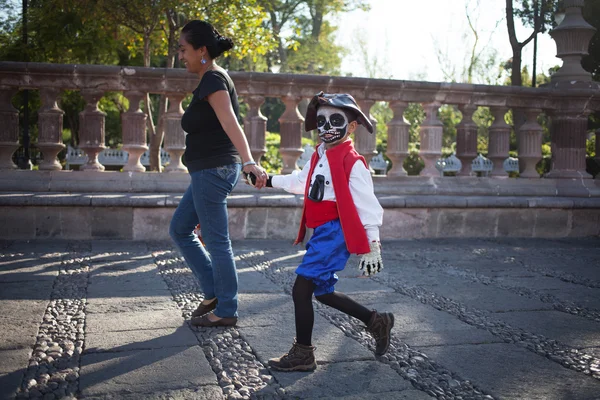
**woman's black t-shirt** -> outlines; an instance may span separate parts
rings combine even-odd
[[[207,71],[203,76],[198,87],[194,90],[192,100],[182,116],[181,124],[183,129],[187,134],[186,139],[185,161],[189,172],[193,172],[204,169],[213,168],[242,161],[239,154],[221,125],[213,109],[207,100],[207,96],[219,90],[226,90],[229,94],[235,115],[239,120],[239,105],[235,88],[232,79],[223,71]]]

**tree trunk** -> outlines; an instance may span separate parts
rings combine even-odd
[[[324,15],[324,6],[323,1],[317,0],[314,5],[315,9],[311,10],[311,15],[313,19],[312,23],[311,38],[311,45],[316,47],[319,42],[320,33],[322,28],[323,21]],[[314,62],[310,62],[308,66],[308,73],[314,73]]]
[[[287,72],[287,52],[283,44],[282,40],[280,36],[281,26],[277,19],[277,15],[274,11],[270,11],[270,15],[273,32],[278,44],[278,53],[280,65],[280,72]]]

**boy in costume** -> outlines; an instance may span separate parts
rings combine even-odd
[[[384,355],[389,348],[391,330],[394,324],[394,315],[370,310],[343,294],[334,290],[338,277],[335,272],[343,270],[351,254],[363,254],[358,266],[364,275],[370,275],[380,271],[383,266],[380,252],[379,229],[382,223],[383,210],[374,194],[372,178],[364,158],[357,153],[349,136],[356,130],[359,123],[373,134],[373,125],[361,111],[353,97],[348,94],[326,94],[319,92],[309,103],[305,123],[305,131],[317,129],[321,141],[312,157],[302,170],[286,175],[269,176],[267,186],[279,188],[295,194],[304,194],[304,205],[300,229],[295,245],[303,241],[307,227],[315,230],[306,246],[307,251],[301,263],[296,270],[297,276],[292,292],[295,310],[296,338],[290,351],[282,356],[269,360],[269,367],[283,371],[311,371],[317,367],[311,341],[314,319],[312,300],[313,293],[318,301],[341,311],[362,321],[376,341],[375,355]]]

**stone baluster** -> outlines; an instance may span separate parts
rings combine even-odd
[[[244,130],[249,144],[253,159],[257,162],[259,162],[261,158],[266,152],[266,141],[267,119],[261,112],[260,108],[266,97],[251,95],[244,98],[244,99],[249,106],[246,117],[244,119]]]
[[[392,101],[389,105],[393,112],[393,118],[388,124],[388,139],[386,155],[391,161],[392,167],[387,174],[388,177],[407,176],[407,172],[402,165],[409,153],[408,148],[410,136],[409,132],[410,124],[404,119],[404,111],[408,106],[408,102],[400,101]]]
[[[122,126],[123,149],[129,153],[127,164],[123,168],[124,171],[131,172],[144,172],[146,169],[140,161],[141,156],[148,148],[146,138],[146,122],[147,116],[140,108],[140,102],[145,97],[144,93],[136,91],[128,91],[123,94],[129,101],[129,107],[127,111],[121,114]]]
[[[460,122],[457,126],[457,136],[456,155],[462,164],[461,172],[460,170],[457,175],[462,176],[469,176],[471,172],[471,163],[474,158],[477,157],[477,126],[473,120],[473,115],[477,108],[478,107],[470,104],[462,104],[457,106],[462,114],[462,118]]]
[[[170,159],[169,163],[165,168],[165,172],[188,172],[182,161],[182,157],[185,151],[186,147],[185,143],[186,139],[186,135],[181,126],[181,120],[183,113],[182,102],[186,95],[179,93],[168,93],[169,108],[164,117],[165,134],[164,143],[164,149],[169,153]]]
[[[584,70],[581,64],[582,57],[588,54],[588,45],[596,30],[595,28],[586,22],[582,15],[582,10],[585,0],[564,0],[565,16],[558,27],[549,32],[556,43],[557,49],[557,57],[563,59],[563,64],[559,70],[551,76],[551,83],[561,82],[591,81],[591,73]]]
[[[550,112],[551,120],[551,140],[552,158],[551,169],[545,176],[549,178],[592,178],[592,176],[586,172],[586,145],[587,129],[589,112],[584,109],[582,110],[570,109],[566,106]]]
[[[0,169],[16,169],[17,167],[12,160],[13,153],[19,148],[19,115],[18,110],[13,107],[11,102],[12,98],[18,89],[2,86],[0,88]]]
[[[98,154],[105,149],[105,116],[107,115],[98,108],[98,103],[103,95],[102,90],[90,89],[85,89],[80,92],[87,103],[84,110],[79,115],[79,128],[80,148],[85,152],[88,157],[88,162],[79,169],[83,170],[104,171],[104,166],[98,162]]]
[[[435,166],[437,161],[441,156],[443,124],[439,119],[437,115],[440,106],[440,102],[434,102],[423,104],[426,116],[420,128],[420,148],[419,155],[424,161],[425,166],[419,175],[434,177],[439,176],[439,172]]]
[[[282,174],[288,174],[297,169],[297,160],[303,151],[301,143],[302,133],[304,129],[304,119],[299,112],[297,106],[301,98],[293,96],[286,96],[281,99],[286,107],[284,112],[279,119],[281,136],[280,151],[283,163]]]
[[[598,128],[595,133],[595,158],[594,158],[598,166],[600,166],[600,128]],[[595,179],[600,179],[600,173],[595,176]]]
[[[539,178],[540,176],[536,169],[536,165],[542,158],[541,150],[543,129],[537,121],[537,117],[541,113],[541,109],[525,109],[526,122],[518,128],[518,157],[519,161],[520,177],[525,178]]]
[[[62,141],[63,119],[64,112],[58,107],[57,100],[60,90],[51,88],[40,89],[40,94],[42,106],[38,112],[38,122],[39,130],[37,146],[43,155],[43,159],[39,165],[39,170],[61,170],[62,166],[57,159],[58,153],[66,147]]]
[[[499,106],[497,107],[491,107],[491,112],[494,117],[494,121],[489,129],[488,157],[493,163],[493,169],[489,175],[493,177],[508,177],[507,173],[504,169],[503,163],[505,159],[509,157],[510,139],[510,126],[506,123],[505,118],[508,108]]]
[[[557,50],[557,56],[563,60],[563,65],[551,78],[551,87],[559,92],[558,96],[566,99],[554,110],[550,113],[551,119],[550,131],[551,135],[552,161],[551,171],[546,176],[550,178],[592,178],[586,171],[586,133],[588,116],[590,112],[587,108],[587,103],[577,104],[577,101],[568,98],[570,90],[588,89],[595,86],[597,91],[600,86],[596,83],[592,83],[591,73],[584,70],[581,64],[582,57],[588,54],[588,47],[591,39],[596,29],[586,22],[582,15],[584,0],[564,0],[563,4],[565,12],[565,16],[558,27],[549,33],[556,42]]]
[[[371,174],[375,173],[369,165],[371,159],[377,154],[376,145],[377,122],[370,112],[371,107],[375,104],[375,100],[359,100],[357,102],[362,111],[373,124],[373,132],[372,134],[363,126],[359,124],[354,134],[355,147],[357,152],[364,157]]]

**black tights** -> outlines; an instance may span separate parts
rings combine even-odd
[[[310,346],[314,321],[314,314],[312,302],[312,297],[316,287],[313,282],[303,277],[298,275],[294,284],[292,293],[295,309],[296,340],[300,344]],[[325,295],[315,296],[318,301],[322,303],[360,320],[367,325],[372,315],[372,311],[359,304],[344,294],[339,292],[333,292]]]

